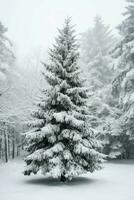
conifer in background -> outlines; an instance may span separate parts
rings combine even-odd
[[[96,16],[94,22],[94,26],[87,31],[86,33],[82,34],[81,45],[81,57],[80,61],[82,67],[83,65],[83,70],[87,79],[87,84],[89,88],[90,95],[90,99],[88,103],[89,110],[92,115],[90,122],[92,126],[96,132],[96,136],[101,140],[102,146],[102,150],[106,155],[109,150],[109,142],[111,135],[110,127],[113,120],[116,114],[115,111],[116,109],[114,108],[115,102],[113,97],[111,94],[111,87],[113,76],[113,68],[112,70],[113,60],[110,52],[114,47],[116,40],[109,26],[104,24],[103,20],[100,16]]]
[[[7,29],[0,21],[0,81],[5,81],[7,77],[9,80],[9,75],[11,74],[13,63],[14,65],[15,58],[14,54],[12,50],[12,44],[8,37],[6,36],[7,30]],[[1,92],[1,87],[0,89],[0,94]],[[0,95],[2,95],[1,93]]]
[[[124,158],[126,159],[134,157],[134,0],[127,0],[127,4],[126,11],[124,14],[125,17],[123,21],[119,27],[119,30],[122,37],[121,41],[118,44],[115,49],[113,54],[116,59],[115,72],[116,75],[113,82],[113,92],[114,98],[116,98],[118,102],[117,106],[120,110],[120,116],[117,121],[117,127],[115,131],[114,129],[112,136],[111,149],[110,154],[114,154],[116,158]]]
[[[100,16],[96,16],[94,21],[94,25],[93,28],[91,28],[86,32],[82,34],[81,43],[81,59],[85,73],[85,74],[87,78],[90,89],[95,92],[97,92],[98,88],[99,90],[111,82],[112,78],[112,69],[111,65],[112,59],[110,53],[110,52],[114,45],[115,41],[115,39],[112,34],[111,30],[109,26],[105,25],[101,17]]]

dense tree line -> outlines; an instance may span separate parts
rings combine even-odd
[[[133,58],[134,58],[133,54],[134,26],[133,20],[134,14],[134,0],[126,0],[127,4],[126,11],[124,14],[125,18],[118,28],[120,37],[118,39],[114,38],[108,26],[106,26],[103,24],[101,19],[97,17],[95,20],[94,27],[86,32],[82,37],[82,50],[81,62],[83,62],[83,66],[87,69],[86,73],[90,89],[90,96],[89,107],[94,116],[95,116],[91,126],[97,130],[97,135],[102,142],[103,145],[102,150],[111,159],[115,158],[126,159],[134,157],[134,151],[133,118],[133,69],[134,63]]]

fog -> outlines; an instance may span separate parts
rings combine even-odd
[[[110,25],[114,29],[120,22],[122,18],[121,14],[124,9],[125,5],[125,0],[110,0],[112,1],[104,0],[93,0],[95,1],[89,0],[56,0],[0,0],[0,19],[5,26],[8,27],[8,36],[14,43],[17,54],[20,56],[28,54],[31,50],[39,48],[46,49],[49,47],[57,33],[57,27],[60,27],[63,23],[65,16],[71,16],[73,23],[77,25],[76,29],[78,33],[85,31],[93,24],[93,20],[96,14],[101,15],[105,23]]]

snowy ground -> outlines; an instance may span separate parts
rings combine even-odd
[[[72,182],[64,184],[59,183],[56,179],[53,182],[51,178],[46,178],[40,175],[32,176],[27,177],[22,174],[24,162],[20,161],[12,162],[5,164],[0,165],[0,200],[134,200],[134,161],[126,161],[110,163],[105,164],[105,168],[103,170],[96,172],[92,174],[87,174],[81,177],[75,178]]]

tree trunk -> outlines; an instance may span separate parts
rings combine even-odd
[[[16,158],[15,157],[15,140],[13,135],[12,142],[12,159]]]
[[[2,139],[0,139],[0,160],[2,160]]]
[[[66,178],[64,175],[61,175],[60,181],[62,182],[66,182],[67,179]]]
[[[10,159],[10,136],[8,134],[8,156]]]
[[[17,148],[17,157],[21,156],[20,155],[20,145],[18,145]]]
[[[4,137],[5,149],[5,161],[7,164],[8,160],[8,150],[7,137],[6,133],[4,133]]]

